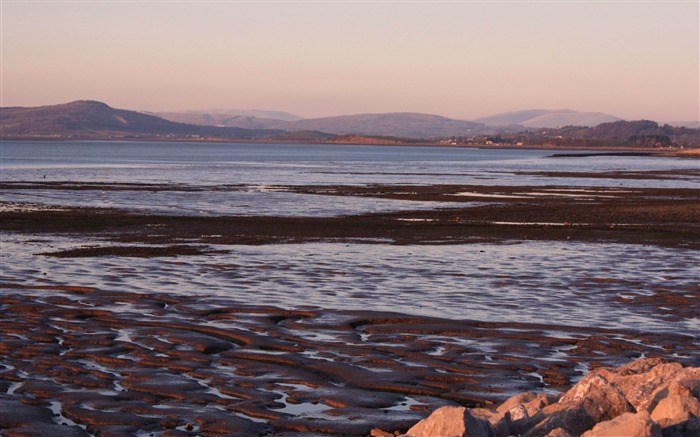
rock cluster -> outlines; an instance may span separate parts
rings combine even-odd
[[[637,360],[619,368],[599,368],[590,372],[577,384],[561,396],[552,396],[541,393],[524,393],[508,399],[495,410],[485,409],[468,409],[461,407],[442,407],[408,430],[404,437],[448,437],[452,436],[477,437],[499,437],[512,435],[561,437],[574,436],[617,436],[652,437],[700,436],[700,367],[684,367],[678,363],[671,363],[657,358]],[[374,435],[383,435],[377,429]]]

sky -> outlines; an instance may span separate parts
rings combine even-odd
[[[152,111],[208,110],[218,108],[281,110],[305,117],[387,112],[423,112],[464,120],[524,109],[567,109],[608,113],[626,119],[650,119],[658,121],[691,121],[700,119],[700,14],[698,1],[306,1],[160,1],[122,0],[64,1],[0,0],[1,26],[1,106],[41,106],[86,99],[102,101],[116,108]]]

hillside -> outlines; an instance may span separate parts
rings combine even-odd
[[[175,122],[205,126],[230,127],[249,129],[267,129],[285,121],[278,119],[266,118],[251,116],[222,114],[202,113],[175,113],[166,112],[153,114],[164,119]]]
[[[588,127],[607,122],[612,122],[621,120],[620,118],[610,115],[598,112],[580,112],[567,109],[555,110],[534,109],[532,110],[527,110],[504,113],[482,118],[475,120],[488,126],[501,126],[518,125],[528,128],[557,128],[565,126],[583,126]]]
[[[282,111],[268,110],[252,110],[230,109],[214,109],[210,110],[196,110],[161,112],[145,112],[168,120],[170,116],[177,117],[196,117],[204,115],[227,117],[251,117],[269,119],[288,121],[294,121],[303,119],[294,114]]]
[[[279,111],[255,110],[238,110],[233,109],[229,110],[194,111],[176,112],[162,112],[148,113],[168,120],[181,123],[212,126],[227,127],[234,127],[250,129],[267,129],[281,122],[294,121],[301,120],[302,118],[290,113]]]
[[[128,110],[115,109],[103,103],[95,101],[77,101],[65,104],[37,107],[8,107],[0,109],[0,135],[4,138],[152,138],[167,137],[179,138],[196,137],[237,138],[248,139],[278,133],[280,131],[266,130],[253,130],[237,128],[224,128],[208,126],[201,126],[172,122],[155,116]]]
[[[65,104],[30,108],[18,107],[0,108],[0,136],[4,139],[128,139],[263,140],[376,144],[383,143],[414,143],[422,140],[454,145],[461,144],[477,145],[481,144],[537,146],[544,145],[567,147],[700,147],[699,129],[663,125],[647,120],[605,122],[592,127],[569,125],[558,128],[526,129],[516,123],[506,127],[489,127],[483,124],[427,114],[406,113],[364,114],[288,121],[250,116],[219,115],[228,117],[230,123],[248,124],[249,128],[190,124],[175,122],[151,115],[128,110],[115,109],[103,103],[94,101],[77,101]],[[553,115],[540,109],[516,113],[493,120],[500,122],[534,120]],[[217,122],[216,114],[197,114],[200,123]]]
[[[700,128],[700,121],[674,121],[670,122],[664,123],[675,127],[683,127],[695,129]]]
[[[411,113],[365,114],[289,121],[242,115],[199,113],[165,113],[168,117],[193,122],[184,123],[134,111],[114,109],[104,103],[93,101],[78,101],[65,104],[32,108],[14,107],[0,108],[0,129],[3,138],[106,138],[183,137],[234,138],[246,139],[276,137],[286,132],[319,132],[327,137],[335,135],[362,135],[413,138],[436,138],[449,136],[496,132],[481,124],[447,118],[435,115]]]
[[[367,135],[412,138],[434,138],[439,137],[513,131],[512,129],[496,129],[487,127],[480,123],[452,119],[436,115],[413,113],[395,113],[363,114],[304,119],[289,120],[292,114],[269,111],[247,111],[248,114],[235,115],[231,113],[197,112],[173,113],[156,113],[168,120],[195,124],[233,127],[253,129],[275,129],[287,131],[312,131],[343,135]],[[273,117],[287,117],[285,119]]]
[[[425,138],[461,135],[469,135],[481,131],[485,125],[468,121],[456,120],[436,115],[413,113],[384,113],[382,114],[363,114],[307,119],[291,122],[282,123],[274,125],[275,128],[289,130],[304,130],[319,131],[336,134],[368,135],[413,138]]]
[[[696,129],[666,125],[660,125],[653,121],[643,120],[635,121],[618,121],[600,124],[593,127],[568,126],[557,129],[543,129],[531,132],[522,132],[517,134],[499,137],[496,141],[508,143],[521,143],[525,145],[546,144],[561,146],[588,146],[603,147],[607,146],[656,148],[677,146],[694,147],[700,147],[700,131]]]

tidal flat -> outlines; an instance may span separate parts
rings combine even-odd
[[[6,435],[235,435],[367,435],[371,429],[404,430],[442,405],[490,406],[526,390],[560,394],[592,368],[622,365],[640,357],[662,357],[693,366],[700,365],[698,260],[700,195],[696,162],[653,157],[571,158],[548,160],[534,152],[516,151],[510,161],[496,154],[473,160],[460,154],[483,152],[407,149],[418,158],[395,158],[395,147],[375,163],[348,151],[346,158],[321,150],[333,159],[273,162],[254,154],[246,162],[183,164],[147,157],[147,163],[105,163],[102,155],[86,163],[21,162],[3,168],[0,208],[2,324],[0,383],[2,422]],[[155,144],[133,148],[161,153]]]
[[[661,356],[697,366],[700,349],[696,336],[669,331],[643,332],[631,326],[627,329],[609,329],[558,324],[460,320],[368,310],[330,310],[311,306],[292,310],[271,306],[242,305],[232,298],[189,296],[164,293],[117,292],[81,287],[4,285],[2,290],[3,318],[3,348],[2,398],[7,434],[71,428],[72,435],[293,435],[298,432],[316,435],[365,435],[373,428],[404,430],[442,405],[490,406],[524,390],[559,394],[592,368],[623,363],[642,356]]]
[[[320,435],[366,435],[371,428],[405,429],[441,405],[489,406],[525,390],[559,394],[592,368],[622,364],[639,357],[667,357],[693,366],[700,362],[697,268],[697,194],[696,190],[448,186],[418,187],[334,187],[278,187],[320,195],[416,197],[433,201],[451,196],[481,199],[477,206],[344,217],[204,217],[166,216],[93,208],[44,208],[29,204],[5,203],[2,213],[3,241],[3,407],[14,413],[9,432],[48,431],[70,428],[76,435],[121,434],[144,435],[288,435],[299,432]]]

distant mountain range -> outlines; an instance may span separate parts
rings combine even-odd
[[[652,121],[623,121],[609,115],[598,113],[583,113],[567,110],[552,111],[546,110],[520,111],[483,118],[480,122],[452,119],[436,115],[415,113],[362,114],[308,119],[300,119],[292,114],[276,111],[222,111],[215,113],[198,111],[160,114],[172,119],[167,120],[156,115],[127,110],[115,109],[98,101],[78,101],[65,104],[32,108],[18,107],[0,108],[0,136],[4,139],[180,139],[292,141],[389,143],[410,142],[444,142],[454,144],[482,144],[486,143],[524,145],[548,144],[572,146],[579,145],[603,146],[607,145],[653,147],[674,145],[700,145],[698,130],[658,124]],[[584,124],[611,118],[615,120],[590,126]],[[543,123],[546,128],[534,128]]]
[[[567,109],[555,110],[533,109],[499,114],[474,120],[489,126],[498,126],[517,125],[529,128],[557,128],[565,126],[582,126],[589,127],[608,122],[612,122],[621,120],[620,118],[610,115],[598,112],[580,112]]]
[[[277,129],[289,131],[304,130],[312,130],[336,134],[355,134],[397,136],[411,138],[422,138],[465,135],[465,133],[489,133],[518,131],[524,128],[556,128],[569,125],[582,126],[594,126],[601,123],[622,120],[617,117],[601,113],[581,112],[570,110],[546,110],[536,109],[500,114],[471,121],[453,119],[436,115],[416,113],[389,113],[349,115],[330,117],[303,119],[292,114],[274,111],[244,111],[236,110],[220,111],[157,112],[152,114],[173,121],[193,124],[260,129]]]
[[[278,111],[250,110],[234,110],[191,111],[181,112],[149,112],[149,114],[163,118],[171,121],[189,124],[214,126],[223,127],[235,127],[249,129],[265,129],[272,128],[276,125],[294,121],[301,120],[302,118],[286,112]]]
[[[364,114],[308,119],[277,124],[273,128],[289,130],[306,130],[319,131],[341,135],[374,135],[413,138],[425,138],[477,134],[483,132],[485,128],[484,124],[467,121],[457,120],[435,115],[415,113],[385,113],[381,114]]]
[[[252,117],[291,121],[299,120],[303,118],[298,116],[297,115],[282,111],[268,110],[255,110],[227,109],[216,109],[212,110],[195,110],[185,111],[184,114],[210,114],[235,117]],[[178,113],[183,114],[183,111]],[[172,112],[176,114],[179,112]]]
[[[394,136],[409,138],[424,138],[457,135],[464,135],[470,132],[495,132],[481,123],[452,119],[431,114],[403,113],[361,114],[319,118],[303,119],[288,113],[271,111],[229,111],[225,113],[189,112],[180,113],[166,112],[153,114],[172,121],[203,125],[209,125],[255,129],[272,129],[288,131],[316,131],[333,134]]]

